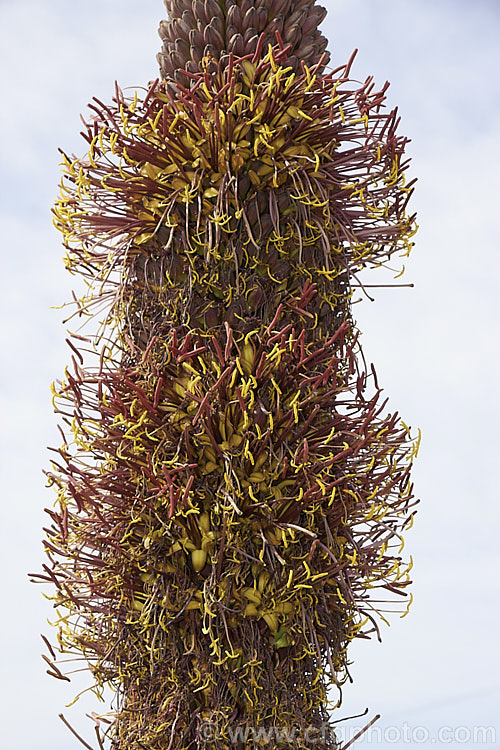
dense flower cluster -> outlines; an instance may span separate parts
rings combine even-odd
[[[154,82],[143,96],[126,97],[118,87],[111,106],[95,100],[85,136],[90,148],[84,159],[64,157],[65,173],[54,219],[66,238],[68,268],[86,278],[89,290],[77,311],[87,316],[107,305],[106,329],[90,340],[93,355],[73,346],[73,366],[55,390],[56,409],[63,417],[64,442],[49,476],[60,495],[45,542],[50,561],[41,577],[54,582],[59,616],[59,646],[63,653],[83,653],[98,686],[113,685],[120,701],[110,735],[113,748],[171,750],[213,746],[198,734],[205,721],[218,723],[216,748],[230,747],[233,728],[262,725],[320,727],[328,720],[329,686],[342,684],[348,674],[346,648],[353,638],[374,632],[387,595],[406,595],[409,567],[402,561],[402,530],[411,524],[414,504],[409,472],[416,447],[399,417],[387,413],[374,372],[367,373],[351,315],[352,275],[410,251],[415,221],[405,213],[412,186],[405,183],[404,139],[397,135],[397,113],[383,111],[384,91],[375,91],[371,80],[356,88],[349,80],[349,65],[326,75],[321,66],[288,65],[290,50],[278,34],[275,48],[257,44],[251,55],[209,58],[178,81]],[[320,748],[336,746],[333,734]]]

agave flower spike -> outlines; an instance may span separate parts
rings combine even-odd
[[[415,503],[409,469],[418,447],[397,414],[389,412],[373,368],[367,371],[352,314],[352,295],[358,272],[410,253],[416,220],[406,209],[414,187],[407,179],[406,139],[398,134],[398,114],[384,109],[386,87],[377,91],[371,78],[359,85],[350,80],[351,63],[328,72],[326,42],[318,28],[326,12],[311,0],[165,0],[170,20],[161,23],[160,78],[130,97],[117,86],[110,105],[93,99],[84,135],[88,151],[82,159],[63,153],[63,180],[53,219],[63,234],[68,270],[84,279],[88,291],[76,309],[80,315],[107,314],[94,333],[70,339],[73,363],[53,392],[64,438],[48,475],[59,495],[44,542],[49,560],[37,578],[53,584],[61,653],[85,656],[98,692],[107,684],[116,691],[117,707],[106,734],[113,750],[182,750],[293,745],[304,750],[314,737],[318,750],[338,748],[331,714],[348,674],[348,643],[376,632],[391,602],[407,595],[410,567],[402,557],[403,531],[412,524]],[[65,678],[52,657],[52,673]]]

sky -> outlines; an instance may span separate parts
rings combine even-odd
[[[421,506],[405,547],[414,560],[414,603],[409,615],[383,629],[383,642],[361,642],[351,646],[353,684],[345,687],[343,704],[334,719],[369,711],[366,718],[340,723],[346,738],[378,712],[383,717],[359,746],[500,747],[500,653],[497,633],[500,611],[498,532],[500,516],[498,497],[498,350],[499,276],[498,219],[500,152],[500,2],[490,0],[322,0],[330,12],[323,25],[336,66],[346,61],[354,48],[360,49],[352,73],[359,81],[372,74],[380,85],[390,80],[389,103],[401,109],[401,131],[410,136],[411,176],[419,177],[412,207],[418,212],[420,229],[404,278],[415,287],[375,290],[375,302],[360,301],[354,309],[367,359],[374,362],[386,395],[408,424],[422,429],[422,447],[413,475]],[[75,675],[70,685],[46,676],[39,633],[49,634],[52,611],[40,588],[28,583],[27,573],[40,569],[43,509],[54,501],[41,473],[51,460],[45,446],[59,443],[50,401],[49,383],[62,375],[67,359],[62,311],[50,308],[70,299],[73,280],[64,270],[59,235],[51,226],[50,208],[56,194],[59,175],[57,147],[83,155],[79,116],[92,96],[110,100],[115,78],[124,86],[141,86],[156,77],[157,26],[164,13],[161,0],[0,0],[0,159],[2,244],[0,251],[0,349],[4,362],[0,375],[2,517],[0,563],[5,575],[2,589],[0,714],[4,747],[13,750],[61,750],[79,746],[56,716],[62,711],[89,741],[93,724],[83,715],[104,709],[86,695],[71,709],[64,706],[89,683],[84,674]],[[365,283],[384,283],[385,277],[372,270]]]

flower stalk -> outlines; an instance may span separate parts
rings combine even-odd
[[[399,416],[388,412],[373,368],[367,372],[352,315],[352,298],[358,272],[410,253],[416,223],[406,210],[413,188],[406,180],[405,138],[398,135],[398,113],[384,111],[385,89],[350,81],[351,63],[326,73],[326,42],[317,27],[325,12],[311,1],[266,3],[168,0],[169,21],[160,25],[162,78],[129,98],[117,85],[111,105],[93,99],[84,135],[89,150],[82,159],[63,154],[63,181],[53,217],[65,240],[67,268],[85,280],[87,293],[76,305],[76,316],[105,316],[95,333],[70,339],[72,364],[53,392],[64,438],[48,477],[59,493],[45,542],[49,562],[37,578],[54,584],[61,653],[85,656],[98,691],[108,684],[117,692],[117,710],[107,735],[114,749],[230,748],[237,727],[321,728],[330,723],[331,691],[348,679],[347,645],[355,638],[377,634],[389,601],[406,597],[410,566],[404,561],[402,532],[412,524],[415,503],[409,470],[417,447]],[[319,748],[338,747],[332,725]],[[207,721],[218,728],[213,741],[201,736]],[[53,675],[65,678],[51,659]]]

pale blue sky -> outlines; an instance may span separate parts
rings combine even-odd
[[[498,436],[499,405],[498,386],[500,91],[500,2],[488,0],[322,0],[330,12],[324,26],[336,66],[360,48],[353,74],[360,79],[372,73],[378,83],[391,80],[390,103],[400,105],[403,131],[412,137],[413,175],[420,177],[413,205],[419,212],[420,234],[405,277],[416,289],[379,290],[375,304],[364,301],[355,307],[367,358],[376,362],[380,382],[407,423],[423,428],[422,450],[413,475],[422,506],[406,544],[415,561],[415,604],[409,616],[384,630],[383,644],[361,642],[351,649],[354,684],[345,688],[345,701],[338,717],[365,710],[382,713],[385,726],[395,728],[379,746],[407,747],[393,738],[405,728],[426,727],[431,738],[424,744],[418,731],[411,744],[473,747],[463,739],[477,726],[495,726],[498,740],[486,747],[500,747],[499,567]],[[77,745],[56,717],[62,709],[89,739],[93,728],[82,714],[97,707],[85,699],[70,710],[63,707],[86,682],[58,683],[44,674],[39,635],[50,612],[38,588],[26,582],[26,571],[40,568],[42,509],[53,501],[40,472],[49,461],[44,445],[59,443],[49,399],[49,382],[60,376],[67,360],[61,314],[48,308],[69,298],[73,279],[62,270],[60,238],[51,225],[49,211],[58,183],[58,145],[81,154],[79,114],[93,95],[110,99],[115,78],[123,85],[142,85],[156,76],[157,25],[164,12],[161,0],[0,0],[1,160],[2,199],[0,207],[2,234],[0,292],[1,399],[3,512],[0,551],[4,582],[2,589],[2,683],[0,690],[3,747],[13,750],[66,750]],[[433,742],[442,726],[464,728],[450,744]],[[377,283],[380,277],[372,273],[366,283]]]

